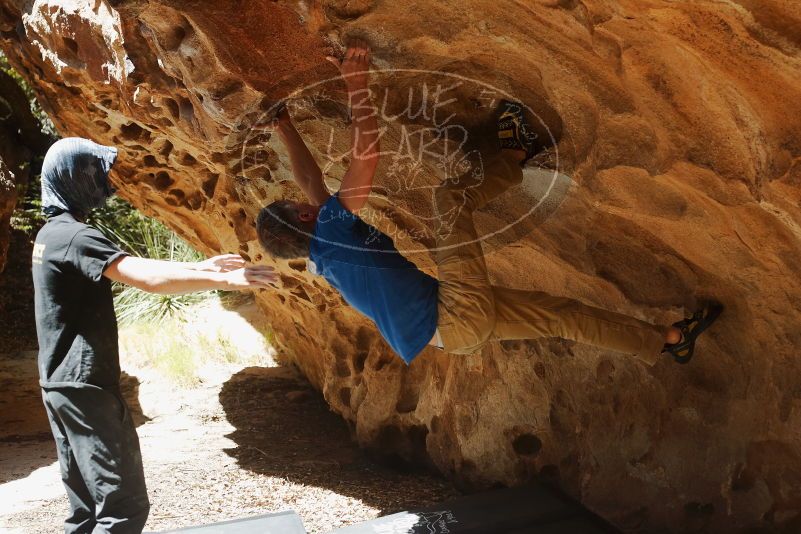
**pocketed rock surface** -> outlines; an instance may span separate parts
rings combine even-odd
[[[316,3],[278,1],[0,1],[1,45],[10,60],[30,80],[61,134],[85,136],[121,148],[114,180],[122,195],[144,212],[157,217],[205,252],[239,252],[256,262],[279,265],[285,283],[282,290],[257,295],[289,364],[294,363],[349,423],[359,444],[430,466],[470,487],[520,483],[539,475],[560,485],[567,492],[626,531],[801,530],[801,4],[793,1],[672,2],[664,0],[398,2],[322,0]],[[413,125],[443,127],[442,117],[454,117],[470,132],[481,132],[497,99],[504,94],[523,100],[539,117],[540,138],[556,147],[549,150],[548,165],[571,177],[542,188],[544,178],[529,170],[525,181],[476,216],[494,283],[582,299],[583,301],[661,323],[673,322],[702,300],[714,296],[726,305],[725,315],[697,346],[697,355],[688,367],[665,361],[647,369],[633,358],[558,340],[492,343],[480,355],[451,356],[427,350],[408,369],[363,319],[322,280],[305,271],[305,263],[272,260],[260,253],[253,222],[261,206],[277,198],[302,199],[290,180],[286,154],[267,132],[254,126],[278,101],[290,95],[290,109],[326,173],[327,185],[336,190],[348,159],[338,157],[350,142],[343,86],[318,82],[337,75],[325,58],[354,35],[365,38],[374,48],[374,89],[382,108],[382,149],[399,151]],[[429,187],[438,172],[427,151],[422,160],[384,157],[372,205],[377,225],[409,252],[432,246]],[[410,93],[415,104],[442,89],[439,124],[432,112],[403,113]],[[422,267],[433,269],[431,255],[418,252],[408,255]],[[516,215],[530,212],[523,222],[497,233]],[[402,176],[415,176],[414,188]]]

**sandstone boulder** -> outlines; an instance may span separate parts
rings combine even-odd
[[[466,485],[519,484],[534,476],[547,478],[625,530],[730,532],[751,529],[801,529],[801,215],[801,5],[791,0],[736,0],[724,3],[617,0],[398,2],[323,0],[319,2],[150,0],[1,0],[2,49],[33,85],[59,131],[121,148],[113,179],[123,195],[146,214],[158,217],[204,252],[239,252],[256,262],[276,263],[283,273],[284,290],[257,295],[286,362],[296,364],[351,426],[359,443],[436,469]],[[423,269],[430,269],[431,189],[439,172],[436,155],[451,147],[440,139],[421,153],[433,132],[456,130],[479,142],[493,103],[504,94],[524,100],[536,115],[548,151],[543,166],[561,173],[529,171],[525,182],[477,216],[493,278],[497,283],[572,297],[654,321],[671,322],[711,295],[726,303],[726,314],[700,345],[695,361],[684,367],[665,361],[650,369],[627,357],[557,340],[494,343],[479,355],[458,357],[427,351],[408,368],[388,350],[374,328],[300,262],[275,262],[260,252],[253,226],[259,207],[277,198],[302,198],[289,179],[286,155],[259,125],[277,102],[288,97],[293,114],[335,189],[347,163],[348,125],[343,91],[324,55],[338,52],[349,36],[365,37],[375,49],[375,89],[391,153],[382,166],[373,206],[377,221]],[[455,146],[471,165],[472,145]]]

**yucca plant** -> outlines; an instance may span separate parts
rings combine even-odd
[[[195,262],[203,260],[203,256],[168,228],[158,221],[144,216],[123,200],[115,197],[104,207],[93,212],[89,222],[121,247],[125,251],[135,256],[154,259],[182,262]],[[191,306],[214,296],[216,292],[195,293],[182,295],[161,295],[144,292],[132,287],[115,283],[115,308],[118,320],[121,325],[127,325],[138,322],[156,322],[172,317],[181,318]]]

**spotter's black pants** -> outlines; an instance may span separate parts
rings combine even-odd
[[[43,388],[43,398],[56,444],[63,482],[70,502],[71,512],[64,524],[65,534],[141,534],[149,512],[149,507],[138,437],[126,403],[118,392],[87,385],[83,387]]]

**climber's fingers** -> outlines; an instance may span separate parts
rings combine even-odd
[[[326,59],[336,66],[348,85],[359,89],[367,84],[367,77],[370,70],[370,48],[366,41],[359,39],[354,39],[350,42],[342,60],[331,55],[327,56]]]
[[[366,62],[369,57],[370,48],[366,41],[362,39],[354,39],[350,43],[346,52],[346,59],[352,59],[361,64]]]

